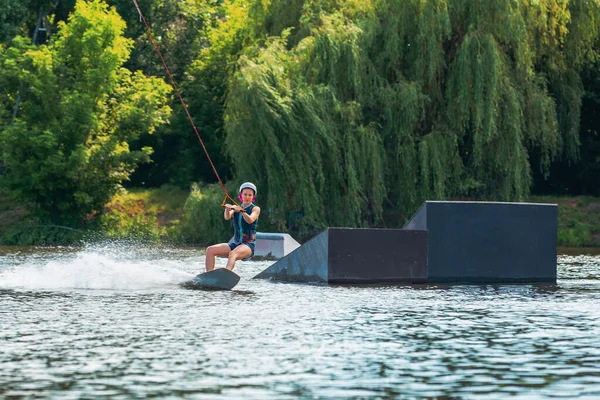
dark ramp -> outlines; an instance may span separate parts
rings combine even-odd
[[[282,258],[265,270],[253,278],[264,279],[272,278],[278,280],[301,282],[328,282],[328,264],[327,257],[329,241],[329,228],[286,256]]]
[[[453,282],[458,283],[519,283],[556,282],[557,228],[557,206],[553,204],[473,202],[426,201],[404,228],[408,230],[415,229],[428,231],[428,282],[433,283]]]
[[[391,283],[398,282],[411,283],[424,282],[427,277],[427,232],[417,230],[329,228],[321,233],[269,267],[253,278],[262,279],[272,278],[276,280],[300,282],[349,283],[357,284],[366,283]]]
[[[240,277],[235,273],[225,268],[220,268],[212,271],[203,273],[198,275],[189,281],[183,282],[179,285],[185,289],[207,290],[230,290],[238,284]]]

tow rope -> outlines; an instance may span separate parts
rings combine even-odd
[[[142,12],[138,4],[137,0],[132,0],[140,16],[140,21],[142,21],[146,28],[149,36],[160,58],[170,80],[190,122],[196,135],[200,142],[208,160],[220,184],[225,196],[221,205],[223,207],[227,199],[230,199],[235,205],[239,205],[228,193],[223,182],[220,177],[208,152],[204,143],[194,122],[175,82],[168,66],[164,59],[164,58],[148,24],[144,17]]]

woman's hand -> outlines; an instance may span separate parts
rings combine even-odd
[[[239,206],[240,205],[225,204],[224,207],[226,211],[229,211],[240,212],[244,213],[244,211],[243,207]]]
[[[231,219],[233,215],[233,206],[230,204],[225,204],[223,205],[224,211],[224,219],[227,220]]]

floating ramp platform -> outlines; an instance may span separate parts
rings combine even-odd
[[[454,283],[477,284],[512,283],[556,283],[557,227],[557,204],[426,201],[403,229],[363,229],[329,228],[282,258],[254,278],[299,282],[316,282],[334,284],[394,283]]]
[[[273,233],[257,232],[255,238],[255,246],[254,257],[258,257],[268,259],[279,259],[285,256],[301,246],[300,244],[288,234],[282,233]],[[234,237],[231,237],[230,242],[234,240]]]
[[[300,244],[288,234],[280,233],[270,233],[256,232],[256,238],[255,251],[254,256],[259,257],[272,258],[279,259],[285,256],[301,246]]]
[[[427,229],[429,244],[428,261],[428,282],[443,283],[556,283],[557,237],[558,209],[556,204],[426,201],[403,229]]]
[[[427,275],[427,231],[392,229],[363,229],[329,228],[324,231],[256,276],[255,278],[270,278],[278,280],[301,282],[342,283],[425,282]]]

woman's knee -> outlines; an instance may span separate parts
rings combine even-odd
[[[215,246],[208,246],[206,250],[206,254],[210,256],[213,255],[214,255],[215,251]]]
[[[252,254],[250,249],[245,246],[240,246],[237,248],[229,254],[229,258],[232,258],[236,260],[245,259],[243,258],[251,257]]]
[[[219,245],[212,245],[208,247],[207,246],[206,252],[207,256],[214,256],[218,255],[222,252]]]

